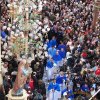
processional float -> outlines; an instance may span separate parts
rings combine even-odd
[[[38,8],[36,4],[36,1],[38,4],[40,0],[11,0],[8,5],[8,6],[10,10],[8,11],[11,19],[11,23],[9,24],[12,24],[13,31],[11,31],[11,37],[10,41],[12,45],[11,52],[12,50],[13,54],[16,54],[18,59],[22,58],[23,55],[25,57],[23,58],[27,60],[24,60],[21,60],[21,61],[18,67],[18,70],[15,82],[13,88],[14,89],[11,89],[7,95],[8,99],[9,100],[27,100],[28,95],[26,91],[23,88],[24,85],[27,79],[30,75],[32,71],[30,67],[28,67],[30,63],[27,61],[28,57],[29,59],[29,54],[28,56],[29,52],[31,56],[30,57],[31,58],[30,61],[33,60],[34,60],[34,48],[30,47],[30,45],[35,44],[37,44],[38,43],[31,39],[29,39],[29,32],[33,30],[34,30],[35,33],[36,31],[36,26],[38,27],[38,23],[37,25],[35,21],[38,17]],[[32,20],[30,17],[30,7],[33,7],[32,8],[34,13],[31,13],[32,14],[33,14]],[[35,38],[37,34],[34,34],[34,36]],[[36,25],[35,27],[34,24]],[[31,4],[31,6],[29,5]]]

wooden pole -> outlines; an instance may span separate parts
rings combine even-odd
[[[99,9],[100,5],[100,0],[96,0],[98,1],[93,1],[95,2],[94,7],[94,12],[93,19],[92,28],[95,29],[96,23],[98,20],[99,11],[100,7]]]

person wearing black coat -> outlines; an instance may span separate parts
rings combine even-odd
[[[41,80],[39,80],[38,83],[38,88],[37,89],[40,94],[41,92],[42,97],[43,95],[44,100],[45,100],[46,94],[46,90],[45,83]]]

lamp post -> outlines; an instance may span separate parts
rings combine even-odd
[[[97,20],[98,22],[98,18],[100,7],[100,0],[94,0],[94,10],[93,21],[92,26],[94,30],[95,28]]]

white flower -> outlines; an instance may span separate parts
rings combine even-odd
[[[16,19],[12,21],[15,23],[18,21],[18,18],[17,17]]]
[[[8,52],[10,53],[7,55],[12,56],[13,55],[12,52]]]
[[[28,35],[31,37],[33,37],[33,34],[31,33]]]
[[[8,55],[5,55],[5,59],[8,59],[9,58]]]
[[[50,28],[47,28],[47,31],[50,31]]]
[[[24,54],[22,57],[24,60],[26,58]]]
[[[21,32],[20,32],[21,35],[25,33]]]
[[[31,63],[32,62],[32,58],[30,56],[27,60],[28,63]]]
[[[15,29],[15,26],[12,26],[12,29]]]
[[[47,48],[47,46],[44,46],[43,49],[46,50]]]
[[[46,58],[47,56],[48,58],[48,52],[44,52]]]
[[[44,29],[42,29],[42,32],[45,33],[47,31]]]
[[[39,58],[44,59],[44,56],[43,55]]]
[[[38,11],[41,11],[43,6],[41,5],[38,6]]]
[[[13,47],[11,46],[7,47],[10,49]]]
[[[14,0],[16,2],[19,0]]]
[[[43,24],[41,23],[43,22],[38,22],[39,25]]]
[[[44,4],[48,3],[46,2],[48,1],[44,1]]]
[[[5,30],[7,27],[8,26],[3,26],[3,30]]]
[[[26,8],[25,7],[25,11],[28,11],[30,9]]]
[[[57,2],[61,2],[61,0],[57,0]]]
[[[7,52],[4,51],[2,51],[2,55],[3,55]]]
[[[19,37],[18,36],[17,32],[15,35],[14,33],[15,37]]]
[[[7,43],[4,43],[4,47],[7,47]]]
[[[17,28],[16,32],[19,33],[20,32]]]
[[[14,7],[15,8],[19,7],[15,4]]]
[[[47,23],[44,27],[46,30],[48,27]]]
[[[14,35],[14,31],[11,31],[11,35]]]
[[[37,55],[34,56],[37,57]]]
[[[22,61],[22,58],[19,58],[18,61]]]
[[[39,33],[38,36],[41,37],[42,37],[41,33]]]
[[[11,4],[6,5],[9,7],[11,7]]]
[[[13,2],[13,5],[16,5],[16,2]]]
[[[39,52],[36,54],[40,57],[41,56],[41,52]]]
[[[10,50],[7,50],[8,53],[10,53]]]
[[[9,32],[11,30],[9,26],[7,29]]]
[[[37,7],[34,3],[33,5],[33,9],[36,9]]]
[[[42,49],[41,45],[40,47],[39,45],[39,49]]]
[[[8,24],[8,27],[11,27],[12,25],[13,24]]]
[[[35,40],[38,39],[38,36],[35,36],[34,38]]]

